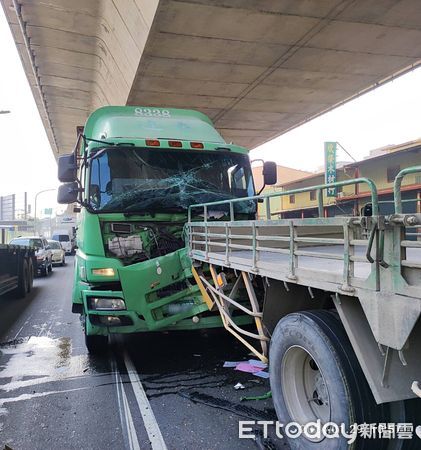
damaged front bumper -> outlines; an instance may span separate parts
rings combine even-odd
[[[85,283],[81,291],[81,295],[83,303],[83,312],[87,317],[87,334],[131,333],[144,331],[209,328],[223,326],[219,314],[210,313],[192,277],[190,261],[186,254],[185,248],[173,253],[153,259],[128,266],[118,268],[118,274],[121,290],[105,290],[106,283]]]

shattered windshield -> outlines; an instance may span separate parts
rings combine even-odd
[[[112,148],[100,151],[91,161],[89,200],[92,209],[103,212],[134,212],[155,211],[170,212],[186,210],[189,205],[218,201],[254,195],[254,189],[248,155],[226,152],[218,152],[154,149],[130,147],[128,148]],[[235,204],[236,211],[249,214],[256,211],[255,201],[245,201]],[[227,212],[228,205],[214,207],[220,212]]]

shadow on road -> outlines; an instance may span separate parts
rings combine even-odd
[[[3,296],[0,296],[0,340],[5,336],[19,318],[38,296],[43,289],[39,286],[33,286],[33,287],[30,293],[26,295],[26,297],[22,299],[17,299],[7,294]]]

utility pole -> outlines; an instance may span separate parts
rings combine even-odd
[[[36,236],[37,232],[37,222],[36,224],[37,218],[37,199],[40,194],[51,191],[56,191],[56,189],[54,188],[49,188],[51,189],[47,189],[37,192],[35,196],[34,209],[34,233]]]

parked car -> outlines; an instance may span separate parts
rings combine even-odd
[[[35,254],[37,262],[37,272],[44,276],[48,276],[49,273],[52,272],[53,267],[52,262],[52,251],[47,241],[44,237],[36,236],[30,236],[28,237],[19,237],[11,240],[10,243],[12,245],[16,245],[34,247],[36,250]]]
[[[60,243],[68,256],[74,252],[74,243],[71,236],[69,232],[65,230],[55,230],[52,236],[52,240],[60,242]]]
[[[51,249],[52,253],[52,261],[53,265],[59,265],[64,266],[65,264],[65,255],[66,253],[62,246],[60,242],[55,240],[48,240],[48,243]]]

